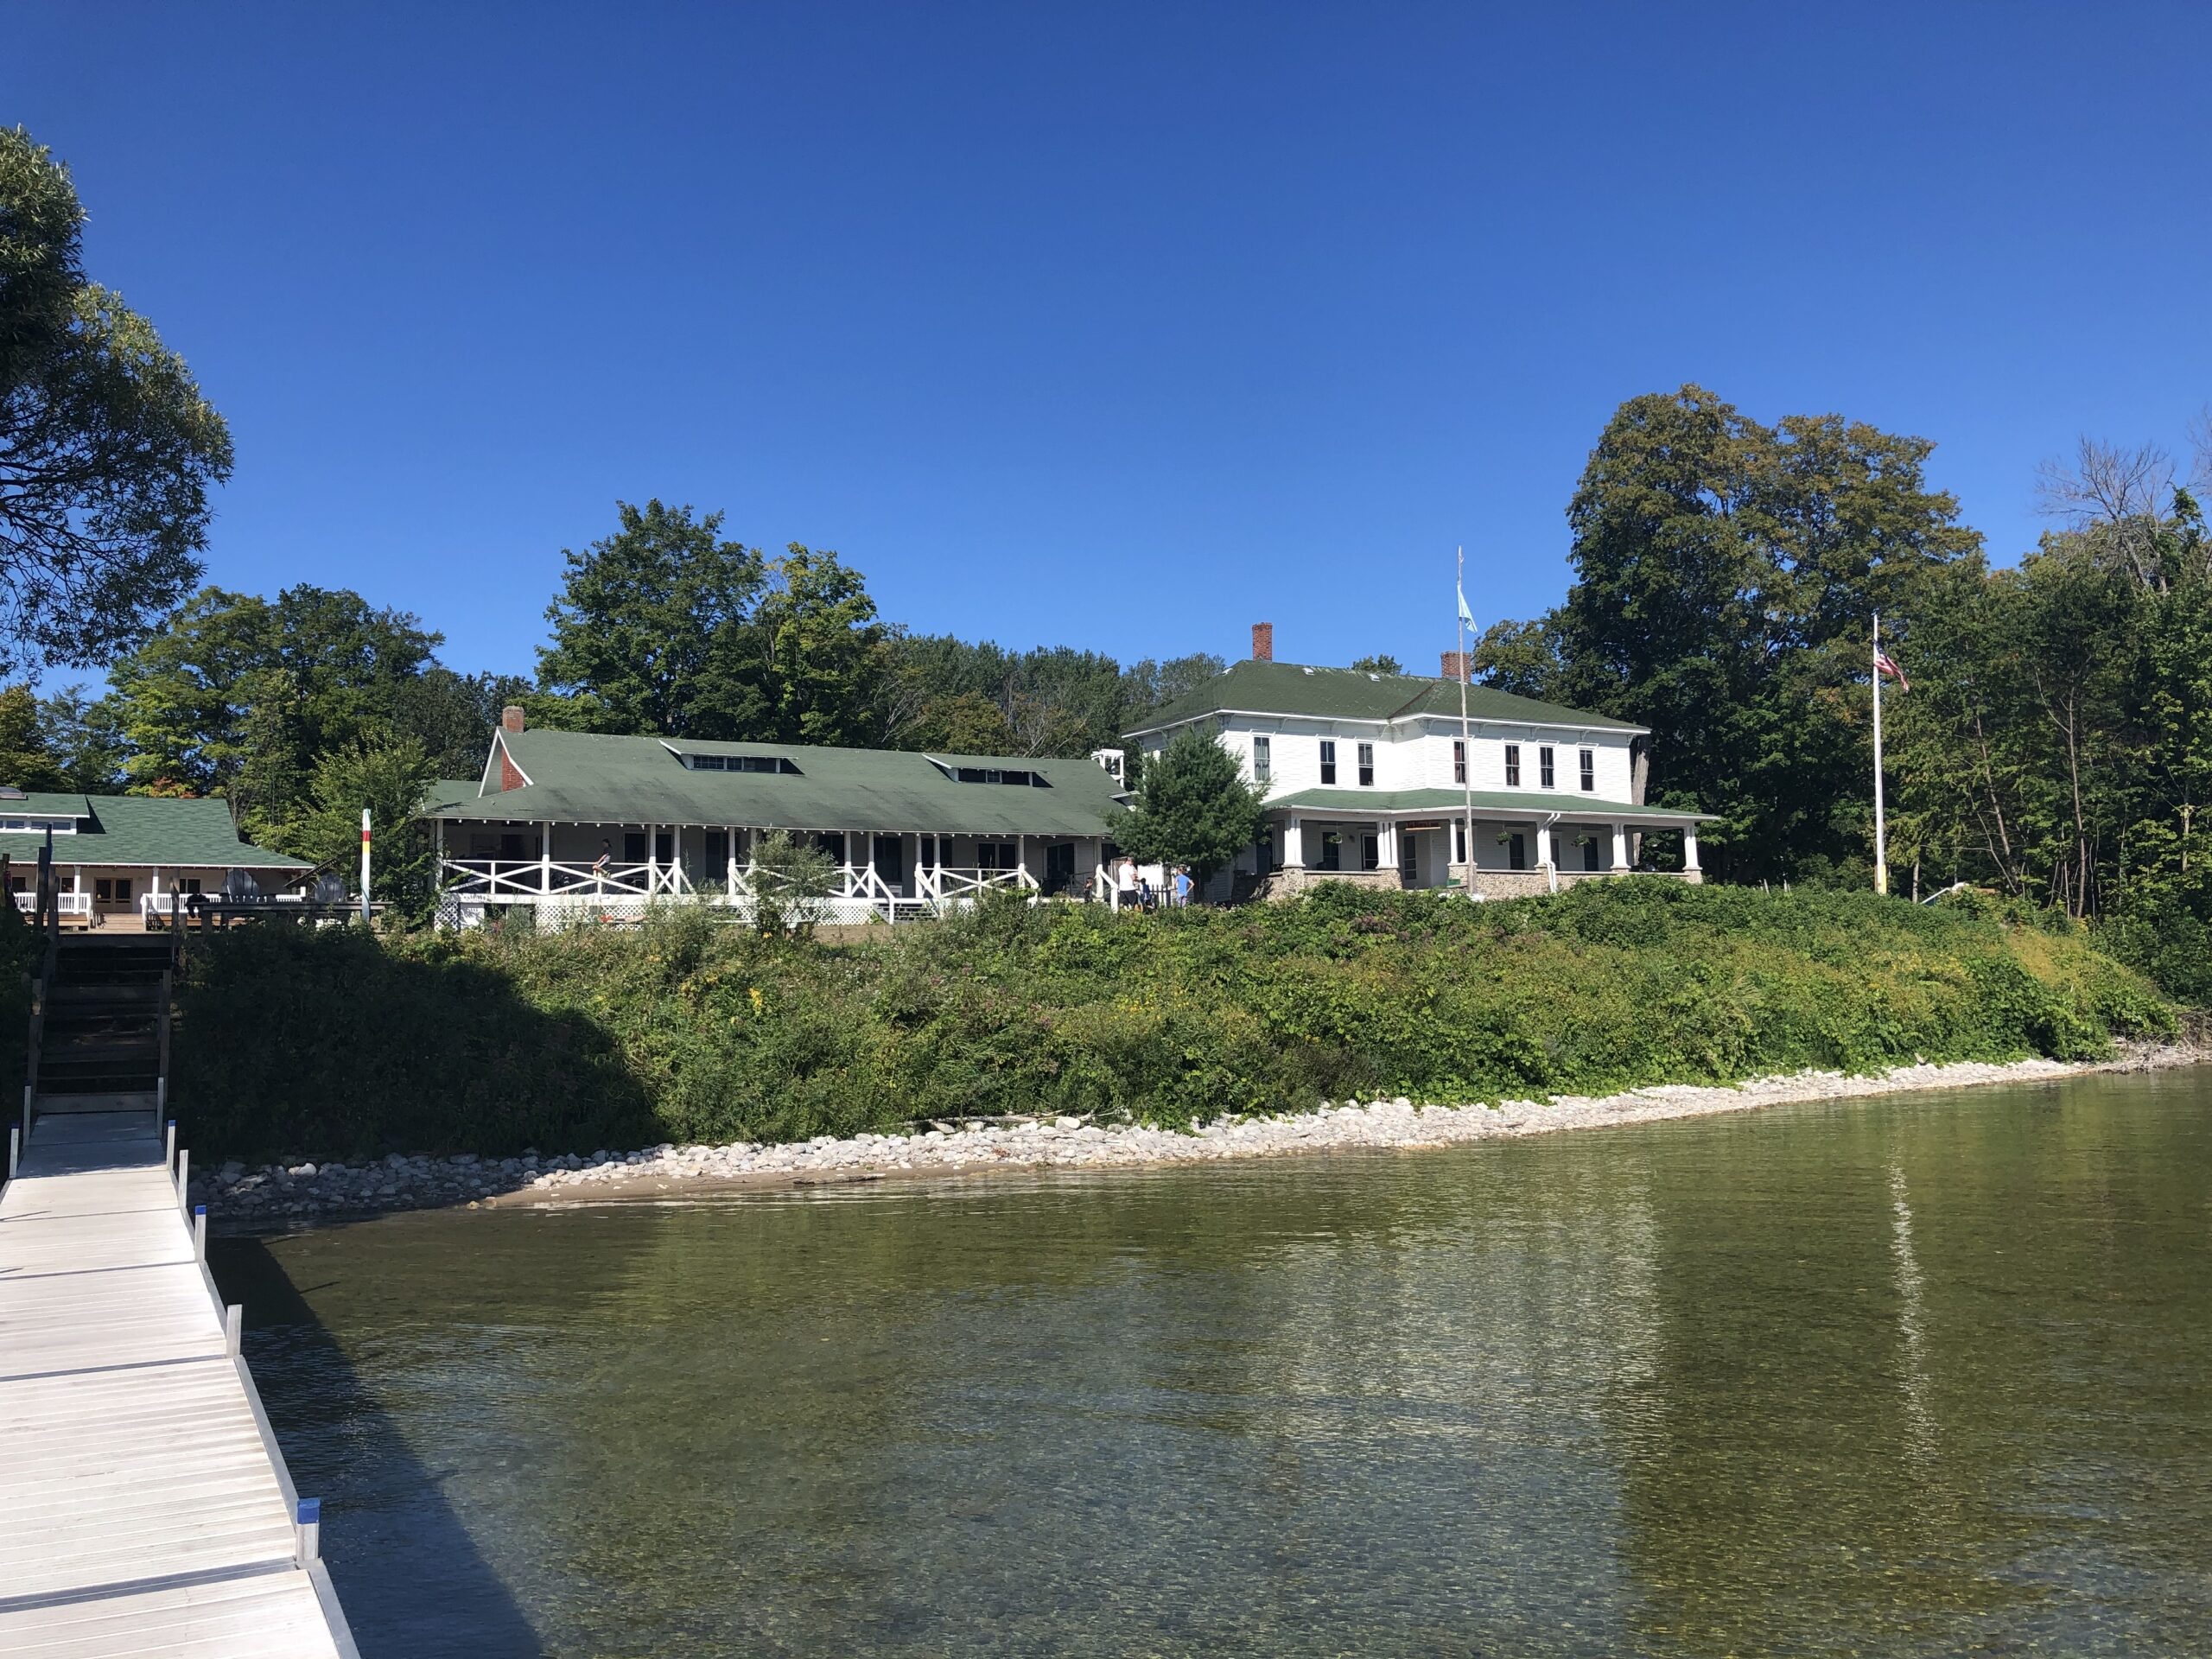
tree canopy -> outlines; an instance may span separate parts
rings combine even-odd
[[[115,650],[137,641],[198,580],[209,516],[208,490],[229,476],[233,455],[227,429],[180,359],[118,295],[87,280],[81,265],[83,210],[67,168],[20,128],[0,130],[0,676],[56,665],[103,666]]]
[[[1834,416],[1790,417],[1764,426],[1701,387],[1627,401],[1602,432],[1568,508],[1574,579],[1564,604],[1536,623],[1500,623],[1483,637],[1475,666],[1486,683],[1650,727],[1649,799],[1718,813],[1705,832],[1708,868],[1736,879],[1802,877],[1870,861],[1866,792],[1870,624],[1878,610],[1901,639],[1916,609],[1906,601],[1937,571],[1977,554],[1979,537],[1959,523],[1956,500],[1927,486],[1922,467],[1933,445]]]

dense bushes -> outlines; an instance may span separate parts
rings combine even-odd
[[[1844,893],[1779,895],[1651,880],[1581,885],[1555,898],[1476,906],[1433,894],[1379,895],[1328,887],[1294,905],[1121,918],[1091,908],[996,904],[953,921],[840,944],[766,940],[680,907],[634,931],[450,934],[373,942],[358,931],[255,931],[194,943],[178,1037],[179,1096],[197,1146],[244,1152],[575,1149],[672,1141],[792,1140],[954,1116],[1048,1109],[1171,1123],[1380,1093],[1448,1102],[1721,1079],[1813,1066],[1861,1071],[1912,1059],[2095,1055],[2116,1035],[2171,1030],[2171,1013],[2144,982],[2097,953],[2080,930],[2028,927],[2004,916]]]

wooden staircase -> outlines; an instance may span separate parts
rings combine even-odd
[[[20,1149],[28,1147],[37,1120],[61,1115],[146,1113],[157,1128],[168,1105],[172,994],[181,960],[184,931],[174,927],[166,938],[147,935],[60,935],[57,891],[50,850],[41,850],[35,910],[31,919],[46,944],[33,994],[21,1126],[11,1136],[10,1173]]]
[[[51,967],[35,1005],[29,1087],[33,1116],[67,1112],[161,1111],[165,1103],[173,949],[167,940],[143,936],[79,936],[55,940],[49,959]]]

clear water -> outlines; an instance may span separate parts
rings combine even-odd
[[[249,1312],[248,1351],[302,1491],[325,1497],[325,1548],[365,1655],[1637,1655],[2204,1654],[2212,1648],[2212,1076],[2202,1071],[1765,1112],[1459,1150],[1364,1154],[1099,1178],[1001,1179],[677,1206],[412,1215],[217,1249],[219,1274]]]

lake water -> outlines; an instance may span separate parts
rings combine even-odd
[[[1810,1107],[1510,1143],[1099,1177],[1009,1177],[677,1206],[410,1215],[214,1250],[225,1290],[248,1306],[248,1353],[302,1491],[325,1497],[325,1550],[365,1655],[1894,1655],[2212,1653],[2212,1073],[2198,1071]]]

